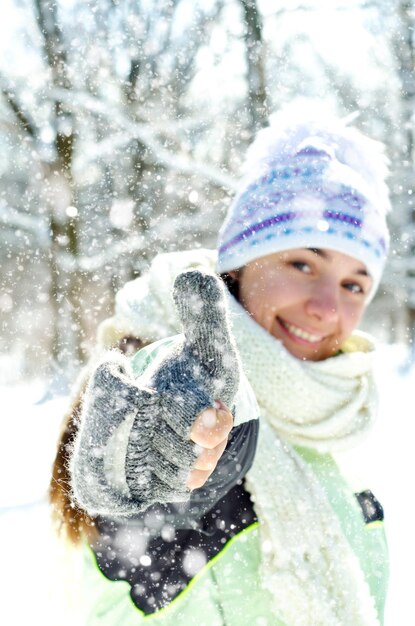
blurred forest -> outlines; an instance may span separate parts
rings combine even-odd
[[[0,318],[2,331],[0,341],[0,375],[7,383],[19,376],[52,376],[62,378],[87,359],[98,322],[112,313],[114,292],[126,281],[138,275],[158,251],[215,246],[216,234],[236,186],[241,159],[256,130],[281,106],[297,98],[326,100],[338,115],[358,114],[355,124],[371,136],[385,142],[391,163],[390,185],[394,210],[390,218],[393,239],[391,256],[381,289],[363,326],[387,342],[413,342],[415,323],[414,116],[415,107],[414,34],[415,13],[412,1],[394,0],[289,0],[2,0],[1,19],[5,30],[12,11],[18,25],[0,61]]]

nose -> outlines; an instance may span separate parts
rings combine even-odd
[[[329,323],[335,323],[338,321],[339,313],[339,306],[337,289],[331,282],[320,282],[315,284],[306,304],[306,311],[308,315],[322,322]]]

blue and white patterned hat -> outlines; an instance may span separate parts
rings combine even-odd
[[[291,107],[271,119],[270,126],[260,131],[248,152],[241,187],[230,208],[219,234],[218,247],[218,271],[222,273],[239,268],[251,261],[271,253],[296,248],[323,248],[335,250],[353,257],[364,263],[373,280],[372,296],[376,292],[386,260],[389,243],[386,215],[390,208],[388,188],[385,183],[388,161],[384,154],[384,145],[368,138],[355,128],[347,126],[347,122],[338,119],[320,110],[305,115]]]

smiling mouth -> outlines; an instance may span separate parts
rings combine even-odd
[[[289,323],[278,317],[276,318],[284,330],[288,331],[289,334],[294,336],[294,337],[304,341],[308,343],[316,344],[320,342],[324,339],[324,336],[320,335],[311,334],[304,330]]]

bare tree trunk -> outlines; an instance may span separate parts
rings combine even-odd
[[[55,161],[50,165],[46,179],[46,185],[50,216],[50,225],[52,240],[50,264],[51,276],[51,285],[50,292],[54,318],[53,346],[52,351],[57,363],[64,368],[74,362],[84,362],[86,355],[82,347],[83,327],[83,318],[80,299],[82,291],[82,275],[75,269],[65,269],[60,262],[63,247],[70,258],[75,260],[79,253],[77,216],[74,210],[67,208],[76,206],[75,186],[72,173],[74,141],[75,139],[73,114],[57,97],[54,102],[55,151],[56,155]],[[52,87],[71,90],[71,83],[68,76],[68,64],[63,35],[59,25],[57,3],[53,0],[35,0],[37,24],[42,37],[45,61],[50,69]],[[58,179],[60,186],[55,185]]]
[[[260,128],[266,124],[269,111],[267,103],[267,98],[262,33],[262,18],[256,0],[240,0],[243,12],[246,30],[245,34],[247,73],[248,95],[248,105],[249,125],[252,135]]]

